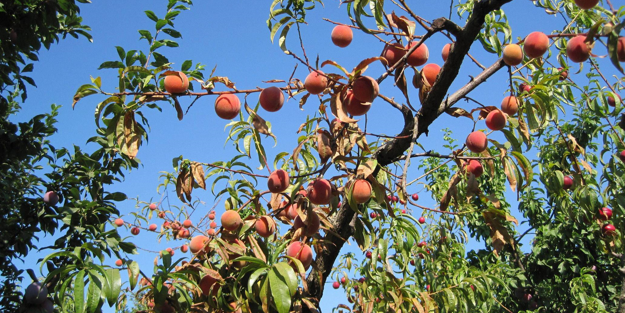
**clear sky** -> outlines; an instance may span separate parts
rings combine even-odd
[[[96,95],[83,99],[71,110],[72,97],[79,86],[90,82],[89,77],[101,76],[103,88],[112,92],[117,85],[116,70],[96,70],[101,63],[119,59],[115,46],[122,46],[127,51],[133,49],[148,50],[146,41],[139,41],[138,29],[154,30],[154,23],[142,13],[148,9],[163,17],[167,0],[108,0],[80,6],[85,24],[92,26],[93,44],[86,40],[69,38],[41,53],[33,75],[38,87],[29,89],[29,97],[22,111],[14,120],[22,120],[49,110],[51,103],[63,104],[58,121],[59,132],[51,142],[57,147],[81,146],[89,152],[96,147],[85,143],[88,138],[95,135],[94,112],[96,104],[105,98]],[[269,13],[269,1],[241,0],[237,1],[196,1],[189,11],[181,13],[174,24],[183,36],[179,48],[165,48],[160,52],[167,56],[176,70],[188,59],[206,66],[206,77],[216,65],[216,75],[229,77],[239,89],[271,86],[262,82],[274,79],[288,80],[298,61],[282,52],[277,43],[271,44],[266,23]],[[144,110],[150,123],[149,142],[142,146],[138,154],[143,166],[127,174],[126,180],[112,187],[142,201],[161,200],[156,191],[161,171],[173,171],[171,160],[181,155],[188,159],[203,162],[229,160],[236,152],[231,144],[224,145],[227,133],[223,129],[228,122],[217,117],[213,110],[214,97],[204,97],[196,102],[181,122],[177,120],[175,110],[165,102],[160,102],[164,112]],[[308,56],[313,60],[319,55],[319,61],[334,60],[349,70],[363,59],[379,55],[384,44],[372,37],[356,31],[352,45],[341,49],[331,44],[330,33],[334,25],[323,21],[322,16],[338,22],[348,23],[345,6],[336,1],[326,1],[325,8],[320,7],[307,17],[308,25],[302,25],[302,35]],[[275,148],[271,139],[264,140],[271,164],[274,156],[283,151],[291,153],[297,144],[297,129],[307,116],[314,115],[319,102],[312,97],[301,111],[298,107],[298,98],[288,100],[282,110],[276,113],[260,112],[261,116],[272,123],[272,129],[279,141]],[[547,15],[529,1],[514,1],[504,7],[513,28],[513,38],[522,38],[532,31],[550,32],[550,28],[562,28],[562,18]],[[463,143],[472,126],[468,119],[443,116],[431,125],[429,137],[422,136],[419,141],[425,148],[445,154],[450,153],[441,147],[442,128],[450,128],[459,144]],[[403,125],[399,112],[378,98],[374,103],[368,116],[368,130],[372,133],[392,135],[398,133]],[[499,105],[508,88],[508,72],[503,69],[468,96],[488,105]],[[429,20],[449,15],[449,1],[412,1],[419,15]],[[463,66],[449,93],[455,91],[481,70],[466,57]],[[430,52],[430,61],[442,65],[441,49],[449,40],[442,35],[437,34],[426,42]],[[340,303],[346,303],[344,292],[333,292],[329,282],[321,304],[325,313]],[[206,204],[198,210],[192,218],[200,218],[217,201],[209,191],[194,190],[193,195],[202,199]],[[156,250],[156,234],[144,231],[133,240],[139,247]],[[496,55],[484,53],[480,44],[476,42],[470,52],[486,67],[498,60]],[[404,99],[388,78],[381,86],[381,93],[403,103]],[[437,206],[422,185],[412,185],[409,192],[420,192],[420,204],[429,207]],[[142,250],[140,256],[128,256],[138,261],[144,270],[151,271],[154,254]],[[127,222],[132,222],[131,212],[136,211],[135,201],[129,200],[118,207]],[[286,45],[301,56],[296,32],[292,30]],[[36,259],[51,252],[31,253],[25,261],[25,267],[37,268]],[[376,63],[366,73],[377,78],[385,69]],[[413,104],[419,108],[418,92],[410,86],[410,96]],[[295,75],[303,81],[308,72],[300,63]],[[409,180],[418,177],[423,173],[414,166],[409,173]],[[168,195],[172,204],[180,205],[170,187]],[[364,258],[353,243],[346,250]],[[258,159],[254,157],[246,162],[253,168],[258,167]],[[180,242],[159,244],[158,249],[180,245]],[[185,111],[192,98],[182,98],[181,103]],[[506,142],[502,133],[493,133],[493,137],[502,142]],[[472,109],[475,104],[460,102],[459,107]],[[224,211],[223,203],[216,205],[217,217]],[[258,94],[248,96],[250,104],[256,104]],[[509,192],[508,201],[515,206],[515,195]],[[605,47],[599,47],[594,54],[606,54]],[[452,19],[463,26],[454,9]],[[484,243],[472,243],[470,248],[480,248]],[[418,217],[422,211],[412,208],[411,212]],[[325,72],[335,71],[334,67],[324,67]],[[481,120],[477,128],[485,129],[485,124]],[[265,183],[261,178],[258,188],[263,188]],[[44,238],[39,246],[45,246],[48,238]],[[521,225],[518,232],[523,232],[527,226]],[[425,33],[417,26],[417,34]],[[155,218],[151,223],[162,224]],[[121,234],[130,235],[128,231],[122,230]],[[225,90],[221,84],[216,90]],[[115,260],[108,260],[112,266]]]

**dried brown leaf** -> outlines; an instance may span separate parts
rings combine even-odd
[[[177,113],[177,117],[179,121],[183,119],[184,115],[184,113],[180,104],[176,96],[172,96],[173,99],[175,104],[175,109]]]
[[[363,74],[366,70],[370,64],[376,61],[381,61],[384,65],[388,65],[388,61],[383,57],[375,57],[371,58],[368,58],[363,60],[353,69],[351,74],[354,78],[359,76]]]
[[[192,162],[191,165],[191,169],[193,177],[193,178],[200,188],[204,189],[205,190],[206,189],[205,178],[204,168],[203,167],[200,163],[196,162]]]
[[[393,12],[392,11],[391,18],[392,16],[392,21],[396,24],[398,28],[404,32],[408,37],[412,37],[414,34],[416,26],[416,23],[413,21],[404,16],[399,16],[399,17]]]
[[[276,139],[276,138],[269,130],[269,128],[265,120],[262,118],[253,110],[248,106],[247,102],[245,102],[244,106],[246,110],[252,117],[252,123],[255,128],[259,133],[270,136]]]
[[[378,163],[374,160],[368,159],[365,163],[361,163],[358,168],[356,176],[359,177],[366,179],[373,173]]]
[[[208,81],[213,83],[218,82],[223,84],[229,88],[236,90],[235,85],[235,83],[231,81],[226,77],[215,76],[208,79]]]
[[[346,111],[345,105],[341,99],[342,99],[344,95],[344,91],[340,93],[336,93],[332,95],[331,100],[331,107],[332,113],[336,116],[339,121],[346,123],[353,123],[359,121],[351,118],[345,113]]]
[[[440,204],[440,210],[442,211],[446,211],[448,207],[450,201],[452,197],[456,197],[457,195],[457,187],[456,189],[457,184],[461,181],[461,177],[462,176],[457,173],[455,173],[453,177],[450,180],[448,190],[446,191],[441,199]]]
[[[331,140],[332,136],[327,130],[318,129],[316,134],[317,148],[320,158],[322,163],[326,163],[329,158],[331,158],[334,153],[332,146]]]
[[[461,108],[455,107],[451,107],[447,109],[444,112],[454,117],[458,117],[462,116],[467,117],[473,120],[473,116],[467,111]]]
[[[515,169],[512,169],[509,163],[510,159],[506,158],[504,162],[503,161],[504,172],[508,179],[512,191],[515,191],[516,189],[517,182],[516,177],[514,170]]]

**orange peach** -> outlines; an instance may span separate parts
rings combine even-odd
[[[409,55],[407,59],[407,63],[412,66],[420,66],[426,63],[429,57],[429,51],[425,43],[422,43],[414,52]],[[419,43],[417,42],[410,42],[404,49],[408,50],[412,47],[417,45]]]
[[[274,233],[276,229],[276,225],[272,217],[267,215],[259,218],[255,223],[255,228],[257,233],[262,237],[266,238],[270,236]]]
[[[509,115],[513,115],[517,113],[519,104],[518,99],[514,96],[506,96],[502,101],[501,106],[501,110]]]
[[[487,116],[486,120],[486,124],[488,128],[495,131],[500,130],[504,128],[507,121],[507,119],[503,112],[499,110],[495,110],[490,112]]]
[[[236,95],[232,94],[222,94],[216,99],[215,104],[215,111],[218,116],[223,119],[227,119],[227,120],[235,118],[239,113],[241,109],[241,104],[239,99]]]
[[[347,113],[348,113],[354,116],[360,116],[366,114],[369,110],[371,106],[370,104],[365,104],[361,101],[356,98],[351,90],[347,92],[346,97],[344,101],[346,106],[345,106]]]
[[[378,96],[379,92],[379,86],[377,82],[374,78],[367,76],[360,76],[353,82],[352,87],[352,91],[355,98],[363,102],[371,102]]]
[[[121,259],[117,259],[119,260],[116,260],[115,265],[119,267],[121,267],[123,265],[123,261]]]
[[[210,236],[214,236],[216,233],[215,229],[209,229],[207,232],[208,235]]]
[[[331,34],[331,38],[333,43],[337,46],[342,48],[346,47],[352,42],[353,38],[353,32],[351,28],[345,25],[338,25],[332,30]]]
[[[149,226],[149,230],[152,231],[156,231],[157,227],[157,226],[156,224],[152,224]]]
[[[119,218],[117,218],[116,220],[115,218],[114,224],[119,227],[123,226],[124,224],[124,223],[123,219]]]
[[[177,74],[167,75],[164,80],[164,87],[166,91],[170,93],[175,94],[185,93],[188,89],[189,85],[189,81],[187,76],[182,72],[177,72]]]
[[[203,253],[203,251],[205,248],[207,243],[209,239],[209,238],[203,235],[199,235],[192,238],[190,243],[189,246],[191,253],[195,254],[199,253]]]
[[[470,160],[467,167],[467,170],[474,175],[476,176],[474,177],[480,177],[483,173],[484,170],[482,164],[477,160]]]
[[[190,228],[192,226],[192,222],[190,220],[186,219],[183,223],[184,224],[182,224],[184,228]]]
[[[331,184],[328,180],[324,179],[317,179],[311,183],[308,187],[307,194],[310,201],[314,204],[320,205],[324,205],[329,204],[331,199],[332,193],[332,188]]]
[[[367,180],[363,179],[359,179],[354,182],[352,195],[354,200],[356,203],[361,204],[366,202],[370,199],[372,191],[372,189],[371,185]]]
[[[301,261],[306,270],[311,264],[313,260],[312,253],[312,249],[308,245],[298,241],[295,241],[288,246],[287,251],[287,255],[291,257],[296,258]]]
[[[313,212],[307,217],[307,221],[308,225],[306,228],[306,232],[304,233],[308,236],[312,236],[318,232],[320,228],[320,219],[317,213]],[[304,227],[305,227],[305,225],[299,215],[295,218],[293,226],[295,230],[299,228]]]
[[[518,65],[522,62],[523,58],[523,52],[520,46],[516,44],[509,44],[504,48],[503,53],[503,57],[504,63],[505,63],[510,66],[514,66]]]
[[[241,218],[238,212],[234,210],[229,210],[225,212],[224,212],[221,217],[221,221],[222,227],[229,231],[233,231],[239,228],[243,223]]]
[[[322,71],[317,70],[310,73],[306,78],[304,82],[304,86],[307,91],[311,94],[315,95],[320,94],[327,88],[328,84],[328,80]]]
[[[594,7],[598,4],[599,0],[575,0],[576,5],[582,9],[590,9]]]
[[[287,172],[281,169],[279,169],[272,172],[269,177],[267,182],[269,190],[273,193],[280,193],[285,191],[289,186],[289,176]]]
[[[281,89],[277,87],[274,86],[263,89],[260,94],[259,101],[262,108],[269,112],[275,112],[281,109],[283,105],[285,100],[284,95]]]
[[[404,47],[399,43],[395,43],[392,45],[387,45],[384,50],[382,55],[388,62],[388,66],[392,66],[400,60],[406,53],[406,51]]]
[[[466,140],[466,144],[469,150],[473,152],[479,153],[487,149],[487,138],[485,134],[483,132],[479,131],[475,131],[470,134],[469,135]]]
[[[447,60],[451,47],[452,44],[449,43],[445,45],[442,50],[442,58],[444,62]]]
[[[578,63],[583,62],[589,59],[591,51],[587,44],[585,42],[586,36],[580,35],[569,40],[567,44],[566,51],[567,56],[574,62]]]
[[[617,57],[620,62],[625,62],[625,37],[620,37],[618,38],[617,47]]]
[[[422,70],[422,74],[430,85],[434,84],[441,69],[440,65],[435,64],[431,63],[433,64],[428,64],[424,66]]]
[[[531,58],[537,58],[542,56],[547,50],[549,46],[549,38],[544,33],[536,31],[529,34],[525,39],[523,48],[526,55]]]
[[[180,248],[181,252],[185,253],[189,250],[188,245],[184,244],[186,245],[182,245]]]

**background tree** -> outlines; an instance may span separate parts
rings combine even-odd
[[[55,156],[62,161],[49,176],[63,200],[52,220],[61,221],[62,234],[41,263],[50,265],[46,283],[60,310],[99,311],[105,303],[124,307],[126,294],[120,294],[120,271],[104,263],[104,253],[119,258],[118,266],[128,267],[128,291],[139,285],[139,306],[160,311],[315,311],[328,286],[345,289],[352,306],[340,305],[339,309],[365,312],[490,311],[625,311],[621,293],[625,293],[622,249],[623,203],[623,131],[617,121],[623,106],[617,94],[622,87],[622,76],[606,77],[599,66],[611,64],[590,54],[604,45],[615,68],[620,71],[623,44],[619,44],[622,14],[608,1],[537,1],[533,4],[563,19],[562,27],[548,35],[534,34],[513,39],[504,10],[510,0],[452,2],[460,19],[453,23],[451,16],[430,21],[416,14],[406,2],[356,1],[343,4],[352,24],[339,24],[331,36],[337,46],[349,48],[353,30],[379,38],[380,44],[350,72],[335,61],[309,58],[301,31],[312,10],[318,10],[318,1],[273,1],[268,22],[270,34],[293,62],[308,69],[306,78],[297,70],[287,79],[274,79],[277,88],[235,87],[234,79],[214,69],[207,78],[203,66],[187,60],[174,72],[163,47],[177,47],[181,34],[173,28],[175,19],[191,1],[169,1],[166,13],[144,12],[155,24],[155,31],[138,31],[149,45],[145,51],[116,48],[120,61],[106,61],[99,67],[117,69],[119,90],[107,90],[99,77],[78,89],[73,102],[100,93],[96,109],[97,135],[90,140],[100,147],[92,154],[62,150]],[[237,148],[230,160],[193,160],[174,158],[172,172],[162,174],[163,201],[138,200],[132,223],[119,218],[113,202],[126,199],[122,193],[110,193],[105,187],[124,176],[123,170],[137,167],[138,152],[147,136],[148,113],[169,102],[181,121],[201,98],[214,98],[216,115],[229,121],[227,140]],[[277,141],[268,120],[286,97],[298,99],[303,108],[319,107],[298,129],[298,145],[276,154],[266,152],[262,139]],[[159,230],[161,238],[184,244],[161,254],[150,276],[120,251],[135,252],[109,223],[130,228],[131,234]],[[508,96],[500,106],[483,105],[479,95],[468,94],[500,70],[509,71]],[[470,119],[473,129],[463,134],[444,133],[442,147],[424,147],[422,134],[438,119]],[[403,129],[397,134],[381,134],[367,127],[374,116],[363,115],[374,105],[384,105],[403,116]],[[425,46],[437,35],[450,39],[443,67],[428,64]],[[200,211],[201,201],[191,193],[209,186],[227,210],[222,214],[219,200],[208,213]],[[421,182],[437,204],[432,208],[419,205],[407,186]],[[467,84],[456,81],[465,60],[481,68]],[[485,67],[468,51],[483,50],[503,57]],[[518,193],[520,218],[515,216],[504,191],[508,186]],[[520,241],[532,231],[535,239],[530,253],[522,251]],[[571,73],[573,61],[587,66],[586,79]],[[393,88],[380,88],[390,79],[405,98],[388,96]],[[356,255],[343,245],[352,237],[364,256]],[[469,240],[485,241],[484,247],[467,251]],[[147,224],[155,215],[166,220],[160,228]],[[525,233],[516,233],[518,219],[531,226]],[[175,253],[189,249],[194,256],[184,261]],[[175,190],[180,202],[169,201],[167,187]],[[24,308],[38,308],[41,304],[25,298]],[[423,218],[409,214],[412,207],[423,209]],[[458,107],[460,99],[470,103],[467,109]],[[253,155],[259,160],[252,167],[247,160]],[[415,165],[424,175],[412,177]],[[501,131],[505,142],[494,135]],[[247,104],[258,98],[257,106]]]

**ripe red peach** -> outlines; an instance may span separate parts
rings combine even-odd
[[[58,194],[54,191],[49,191],[45,193],[43,199],[44,203],[45,203],[51,206],[55,206],[58,203],[59,199]]]
[[[259,218],[255,223],[255,228],[257,233],[262,237],[266,238],[270,236],[274,233],[276,229],[276,225],[272,217],[267,215]]]
[[[283,105],[285,100],[283,92],[277,87],[273,86],[263,89],[260,94],[259,101],[262,108],[269,112],[275,112],[281,109]]]
[[[149,226],[149,230],[152,231],[156,231],[157,227],[157,226],[156,224],[152,224]]]
[[[466,140],[466,144],[469,150],[473,152],[480,153],[485,150],[486,150],[487,146],[487,138],[485,134],[483,132],[479,131],[475,131],[468,135],[468,136]]]
[[[519,83],[519,93],[528,92],[530,92],[532,89],[533,88],[529,85],[525,83],[521,83],[520,85]]]
[[[289,186],[289,176],[287,172],[281,169],[279,169],[272,172],[269,177],[267,182],[269,190],[273,193],[280,193],[285,191]]]
[[[308,214],[307,220],[308,226],[307,226],[305,234],[308,236],[312,236],[318,232],[320,228],[320,219],[317,213],[313,212],[309,215]],[[299,215],[295,217],[294,223],[293,225],[294,229],[298,229],[305,226],[304,222],[302,220]]]
[[[131,234],[136,235],[138,235],[140,233],[140,229],[138,227],[135,227],[131,228]]]
[[[123,219],[119,218],[117,218],[116,220],[115,218],[114,224],[118,227],[120,227],[124,225],[124,223]]]
[[[425,43],[422,43],[414,52],[409,55],[407,59],[407,63],[412,66],[420,66],[426,63],[429,57],[429,51]],[[404,49],[408,50],[412,47],[417,45],[419,43],[417,42],[410,42]]]
[[[389,45],[386,46],[383,52],[383,56],[388,62],[388,66],[392,66],[398,62],[406,53],[406,51],[404,47],[399,43],[394,43],[394,44],[389,46]]]
[[[189,81],[187,76],[182,72],[177,72],[177,74],[167,75],[164,80],[164,87],[166,91],[170,93],[175,94],[185,93],[188,89],[189,85]]]
[[[119,260],[116,260],[115,265],[119,267],[121,267],[123,265],[123,261],[121,259],[117,259]]]
[[[353,32],[351,28],[345,25],[338,25],[332,30],[331,34],[331,38],[333,43],[337,46],[342,48],[346,47],[352,42],[353,38]]]
[[[518,99],[514,96],[506,96],[502,101],[501,106],[501,110],[507,114],[512,116],[518,112],[518,108],[519,104]]]
[[[312,250],[308,245],[298,241],[295,241],[288,246],[287,251],[287,255],[291,257],[296,258],[301,261],[305,269],[308,269],[312,262],[313,261]]]
[[[467,170],[474,175],[476,176],[474,177],[480,177],[483,173],[484,170],[482,164],[477,160],[470,160],[467,167]]]
[[[439,65],[432,63],[424,66],[422,70],[422,74],[430,85],[434,84],[441,69]]]
[[[442,50],[442,58],[444,62],[446,61],[450,52],[451,46],[452,44],[449,43],[445,45]]]
[[[229,231],[233,231],[239,228],[242,224],[243,223],[241,218],[238,212],[233,210],[229,210],[225,212],[224,212],[221,217],[221,221],[222,227]]]
[[[560,67],[557,69],[560,74],[559,80],[561,80],[562,81],[567,79],[568,77],[568,71],[564,69],[561,67]]]
[[[603,226],[602,230],[606,236],[607,235],[610,236],[615,234],[616,230],[615,226],[611,224],[607,224]]]
[[[186,253],[189,250],[188,245],[184,244],[186,245],[182,245],[180,248],[180,250],[182,253]]]
[[[149,209],[153,211],[157,209],[158,207],[156,203],[152,203],[150,204],[149,205]]]
[[[190,233],[188,229],[183,229],[185,228],[178,230],[178,237],[181,238],[188,238],[190,235]]]
[[[565,176],[563,180],[563,188],[564,190],[568,190],[568,189],[572,188],[573,184],[574,181],[573,181],[572,177],[568,176]]]
[[[619,61],[620,62],[625,62],[625,37],[620,37],[618,38],[617,47],[617,58]]]
[[[583,62],[589,59],[591,51],[585,42],[586,36],[580,35],[569,40],[567,44],[566,51],[567,56],[574,62],[578,63]]]
[[[620,152],[619,157],[621,161],[625,163],[625,150],[624,150]]]
[[[209,229],[207,232],[208,235],[210,236],[214,236],[216,233],[215,229]]]
[[[209,238],[203,235],[197,235],[192,238],[190,242],[189,246],[191,253],[196,254],[202,252],[202,254],[205,247],[209,239]]]
[[[182,224],[184,228],[190,228],[192,226],[192,222],[190,220],[186,219],[183,223],[184,224]]]
[[[600,0],[575,0],[576,5],[582,9],[590,9],[596,6],[599,1]]]
[[[234,94],[222,94],[216,99],[215,104],[215,111],[218,116],[223,119],[229,120],[235,118],[239,113],[241,109],[240,99]]]
[[[346,94],[344,102],[345,102],[345,106],[347,113],[348,113],[354,116],[359,116],[363,115],[367,113],[371,107],[371,105],[369,104],[365,104],[361,101],[356,98],[355,97],[352,91],[351,90],[346,93]]]
[[[367,76],[359,76],[352,84],[352,91],[355,98],[363,102],[371,102],[378,96],[379,92],[379,86],[377,82],[374,78]]]
[[[285,215],[288,219],[293,220],[298,216],[297,209],[298,206],[295,202],[284,209],[282,212],[284,212],[284,217]]]
[[[507,121],[507,119],[505,115],[502,111],[498,110],[495,110],[490,112],[487,116],[486,120],[486,124],[488,128],[495,131],[500,130],[504,128]]]
[[[207,296],[211,295],[216,296],[218,292],[219,288],[218,280],[210,275],[205,275],[201,280],[199,284],[203,294]]]
[[[366,202],[370,199],[372,191],[372,188],[370,183],[366,180],[362,179],[359,179],[354,182],[352,195],[354,200],[356,203],[361,204]]]
[[[615,107],[616,105],[616,101],[614,97],[610,96],[608,96],[607,101],[608,105],[613,106],[611,107]],[[617,96],[621,102],[622,104],[622,99],[619,94],[618,96],[617,94]]]
[[[215,213],[210,213],[208,216],[208,217],[210,220],[214,220],[215,218]]]
[[[334,289],[338,289],[340,287],[340,283],[338,281],[334,281],[336,282],[333,282],[333,287]]]
[[[331,199],[332,193],[332,187],[329,181],[325,179],[317,179],[311,183],[308,187],[307,194],[309,199],[313,204],[320,205],[325,205],[329,204]]]
[[[549,46],[549,38],[544,33],[536,31],[529,34],[525,39],[523,49],[526,55],[531,58],[537,58],[542,56],[547,50]]]
[[[516,44],[509,44],[504,48],[503,53],[503,57],[504,63],[505,63],[510,66],[514,66],[518,65],[522,62],[523,58],[523,52],[520,46]]]
[[[305,89],[311,94],[315,95],[320,94],[327,88],[328,84],[328,80],[322,71],[317,70],[310,73],[306,78],[304,84]]]
[[[217,226],[216,222],[212,221],[209,225],[209,226],[211,229],[215,229]]]
[[[610,219],[612,217],[613,213],[612,209],[605,207],[603,207],[603,208],[599,210],[600,219],[604,221],[606,221]]]

